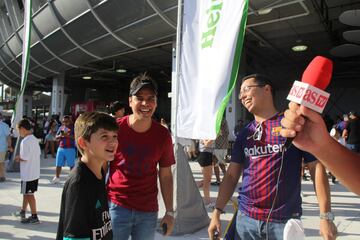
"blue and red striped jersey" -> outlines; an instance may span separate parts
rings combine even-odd
[[[57,132],[57,135],[60,135],[62,130],[65,134],[65,136],[61,137],[60,136],[59,143],[59,147],[62,148],[76,148],[74,137],[74,128],[73,126],[67,127],[63,125],[61,126],[60,126]]]
[[[258,220],[266,221],[273,203],[275,197],[276,187],[281,165],[283,148],[286,138],[280,136],[282,114],[278,114],[261,123],[253,121],[246,126],[239,134],[235,142],[231,161],[240,164],[243,168],[243,175],[242,184],[239,188],[239,194],[238,198],[239,206],[239,210],[248,216]],[[279,188],[272,213],[271,212],[270,221],[279,222],[283,222],[291,218],[299,218],[302,213],[301,204],[302,202],[300,194],[301,188],[301,169],[302,159],[306,163],[316,160],[315,157],[308,153],[300,150],[292,145],[284,154],[283,165],[279,182]]]

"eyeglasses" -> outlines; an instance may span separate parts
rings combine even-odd
[[[240,89],[239,97],[240,99],[242,95],[249,92],[251,88],[256,87],[263,87],[266,85],[264,84],[259,84],[255,85],[251,85],[245,86],[241,91]]]

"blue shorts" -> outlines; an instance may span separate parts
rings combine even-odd
[[[61,167],[65,166],[65,161],[67,165],[68,166],[72,168],[75,164],[76,153],[76,149],[74,148],[61,148],[59,147],[57,152],[56,159],[56,165],[57,167]]]

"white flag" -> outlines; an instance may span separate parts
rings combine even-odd
[[[195,139],[215,139],[218,131],[220,128],[222,116],[235,85],[240,61],[247,16],[248,4],[248,0],[184,0],[184,6],[181,51],[180,60],[179,87],[178,91],[179,93],[176,125],[176,136],[181,137]]]

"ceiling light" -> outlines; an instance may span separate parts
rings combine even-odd
[[[305,45],[295,45],[297,46],[293,46],[292,49],[294,52],[299,52],[307,50],[308,47]]]
[[[119,73],[126,73],[127,71],[127,70],[123,68],[116,69],[116,72]]]
[[[264,15],[269,14],[272,10],[272,8],[262,8],[264,9],[257,10],[257,13],[260,15]]]
[[[89,80],[93,78],[90,76],[83,76],[82,78],[85,80]]]

